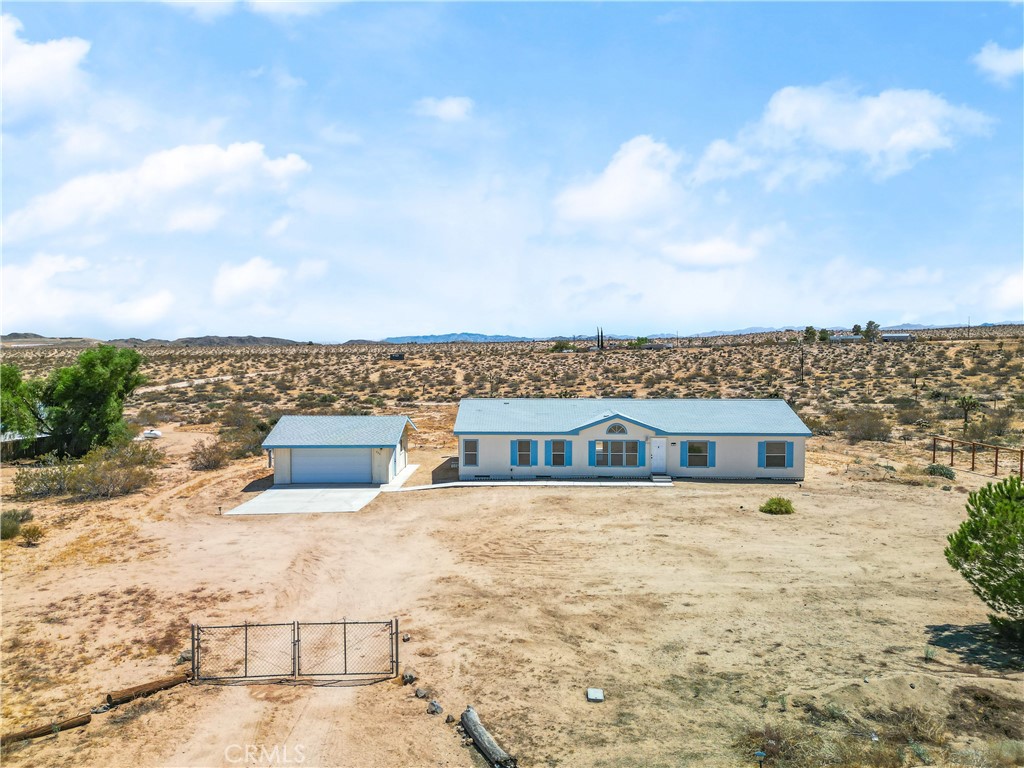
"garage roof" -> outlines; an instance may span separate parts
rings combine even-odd
[[[307,447],[320,447],[325,448],[348,447],[377,448],[395,446],[400,440],[407,425],[417,428],[407,416],[352,416],[286,415],[280,419],[262,444],[263,449]]]
[[[620,419],[650,428],[658,434],[693,435],[811,436],[810,431],[785,401],[778,399],[650,399],[510,398],[506,399],[465,399],[461,401],[455,425],[455,434],[575,434],[588,427],[607,421]]]

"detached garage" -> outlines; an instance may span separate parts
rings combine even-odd
[[[407,442],[409,431],[417,428],[406,416],[301,416],[282,416],[262,445],[269,453],[274,470],[274,485],[315,484],[385,484],[391,482],[408,464]]]

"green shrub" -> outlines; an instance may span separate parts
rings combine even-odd
[[[888,441],[891,435],[892,427],[880,411],[868,408],[862,408],[853,411],[846,415],[845,422],[845,432],[848,439],[852,444],[863,440],[874,441]]]
[[[782,497],[772,497],[762,504],[759,509],[763,513],[774,515],[786,515],[794,513],[794,508],[792,503],[789,499]]]
[[[924,470],[927,475],[942,477],[951,480],[955,480],[955,471],[949,466],[937,464],[931,464]]]
[[[134,492],[148,485],[153,479],[152,469],[163,461],[163,453],[150,443],[127,441],[111,446],[93,449],[79,461],[59,459],[52,455],[46,458],[42,467],[23,467],[18,470],[13,482],[16,495],[26,497],[41,497],[61,495],[70,495],[80,498],[114,497]]]
[[[189,453],[189,464],[192,469],[202,471],[213,470],[223,467],[229,460],[228,449],[219,441],[205,440],[196,444]]]
[[[969,495],[966,507],[968,516],[956,532],[950,535],[944,553],[951,566],[959,572],[994,613],[989,615],[990,622],[997,630],[1019,641],[1024,641],[1024,483],[1019,476],[1011,476],[996,484],[991,483]]]
[[[26,546],[36,546],[43,536],[43,530],[39,525],[35,524],[21,526],[20,533],[20,537]]]
[[[0,515],[0,539],[7,540],[17,537],[20,532],[22,524],[29,521],[33,518],[31,511],[27,510],[5,510]]]

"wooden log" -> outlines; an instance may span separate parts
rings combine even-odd
[[[107,694],[106,700],[107,706],[115,706],[155,692],[177,686],[188,681],[192,675],[189,671],[175,676],[161,679],[130,688],[112,692]]]
[[[91,721],[91,714],[87,714],[61,721],[55,722],[48,725],[3,735],[0,739],[0,744],[4,745],[55,734],[62,731],[86,725]]]
[[[461,717],[461,723],[465,731],[472,739],[478,749],[494,768],[517,768],[517,761],[503,750],[483,726],[473,706],[468,706]]]

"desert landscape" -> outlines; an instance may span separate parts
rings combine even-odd
[[[990,636],[985,606],[943,558],[945,539],[964,518],[966,495],[992,479],[990,471],[967,472],[958,454],[954,480],[926,475],[933,434],[961,437],[966,425],[955,398],[970,394],[981,402],[965,429],[972,440],[1019,447],[1024,390],[1024,328],[931,330],[913,343],[802,346],[793,332],[696,340],[668,349],[553,352],[550,343],[403,346],[404,361],[387,345],[143,348],[145,384],[132,396],[126,413],[136,425],[158,427],[163,458],[147,488],[113,499],[28,498],[14,494],[14,477],[33,468],[28,459],[2,466],[3,509],[25,508],[45,532],[38,547],[3,541],[2,712],[4,733],[89,712],[111,690],[184,671],[190,624],[397,618],[410,639],[400,645],[402,671],[415,671],[417,684],[185,685],[95,715],[89,726],[3,748],[8,765],[154,766],[305,765],[338,766],[474,766],[485,762],[446,719],[472,704],[498,741],[522,766],[755,765],[754,751],[765,750],[768,765],[924,765],[1007,766],[1024,764],[1024,655]],[[679,482],[667,487],[440,487],[383,494],[357,514],[238,517],[222,515],[271,485],[265,456],[236,458],[216,470],[192,469],[192,451],[246,419],[265,425],[283,413],[404,413],[419,427],[410,445],[411,487],[441,481],[457,446],[451,432],[459,397],[495,396],[784,397],[816,433],[808,442],[807,477],[801,485]],[[5,360],[33,377],[74,361],[79,347],[4,347]],[[757,510],[773,494],[792,499],[795,515],[774,517]],[[444,706],[443,715],[429,716],[416,687]],[[604,688],[605,703],[587,703],[586,688]]]

